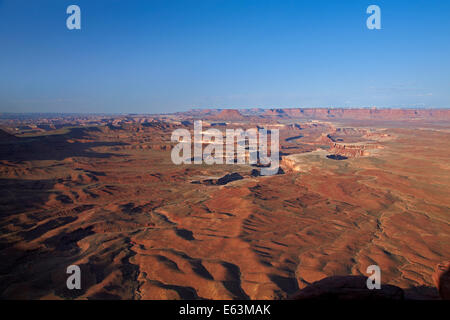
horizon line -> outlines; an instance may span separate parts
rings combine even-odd
[[[7,114],[11,115],[42,114],[78,115],[161,115],[183,113],[192,111],[211,110],[249,110],[256,109],[267,110],[300,109],[332,109],[336,110],[340,109],[347,110],[356,110],[360,109],[377,110],[443,110],[450,109],[450,107],[383,107],[371,106],[373,107],[362,106],[360,107],[241,107],[234,108],[220,107],[198,107],[192,108],[182,111],[152,113],[138,112],[59,112],[37,111],[26,111],[20,112],[0,111],[0,115]]]

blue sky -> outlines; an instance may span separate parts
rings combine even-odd
[[[308,107],[450,107],[450,1],[352,0],[341,1],[229,0],[148,0],[144,1],[122,0],[42,0],[36,1],[0,0],[0,112],[161,113],[187,110],[191,108]],[[66,29],[66,7],[76,3],[81,9],[82,30]],[[368,30],[366,26],[366,7],[376,3],[381,9],[381,30]]]

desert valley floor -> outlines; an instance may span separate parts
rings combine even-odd
[[[265,112],[225,110],[193,112],[162,116],[108,116],[20,120],[2,119],[0,137],[0,298],[9,299],[87,298],[92,299],[284,299],[317,280],[336,275],[366,275],[367,266],[375,264],[381,267],[383,283],[401,287],[409,299],[434,299],[438,297],[433,278],[436,266],[450,259],[450,120],[440,116],[434,119],[420,115],[413,119],[409,115],[372,117],[357,114],[353,117],[314,114],[307,116],[291,115],[280,109]],[[178,128],[192,129],[194,119],[204,119],[204,127],[225,128],[277,127],[280,131],[281,171],[275,176],[259,176],[259,166],[243,165],[174,165],[171,160],[171,133]],[[66,289],[66,267],[74,264],[80,266],[82,273],[82,290]]]

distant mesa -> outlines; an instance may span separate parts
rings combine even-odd
[[[234,109],[225,109],[216,115],[212,116],[211,115],[211,119],[216,120],[244,120],[245,118],[238,110]]]
[[[216,109],[194,109],[191,111],[195,112],[199,112],[201,114],[206,114],[204,115],[209,114],[207,115],[212,114],[218,113]]]
[[[206,117],[212,120],[242,120],[246,117],[256,116],[264,118],[303,119],[328,120],[344,119],[359,120],[386,120],[390,121],[405,120],[422,120],[426,119],[438,121],[450,120],[450,109],[405,109],[385,108],[381,109],[373,108],[278,108],[266,109],[252,108],[250,109],[242,109],[241,112],[235,109],[226,109],[222,110],[212,109],[204,109],[200,110],[196,109],[181,114],[200,117]]]
[[[264,114],[264,116],[273,116],[282,117],[286,117],[288,116],[284,110],[282,109],[267,109]]]

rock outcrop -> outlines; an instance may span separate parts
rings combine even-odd
[[[332,108],[307,108],[303,109],[297,108],[291,109],[282,109],[287,116],[301,118],[326,119],[343,119],[366,120],[403,120],[426,119],[430,119],[441,120],[450,119],[450,109],[392,109],[360,108],[356,109]]]
[[[437,288],[439,292],[440,297],[445,300],[450,300],[450,261],[448,261],[437,265],[433,277],[433,279]]]

